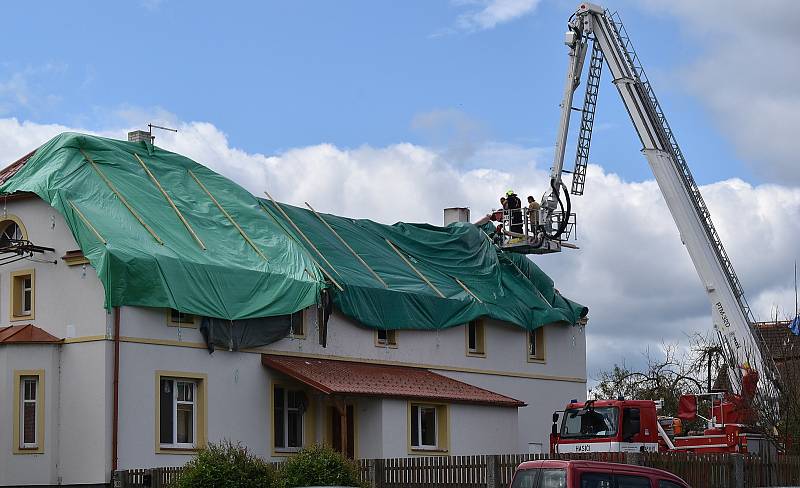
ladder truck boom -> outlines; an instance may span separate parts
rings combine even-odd
[[[648,162],[711,304],[713,320],[728,366],[733,389],[742,392],[742,366],[748,364],[759,373],[761,379],[755,401],[762,405],[772,403],[777,395],[777,379],[774,367],[761,348],[762,341],[753,325],[753,317],[736,274],[712,221],[707,207],[627,34],[617,16],[592,3],[581,3],[570,20],[564,43],[569,47],[569,63],[561,107],[560,125],[556,142],[550,189],[543,202],[545,211],[553,211],[560,195],[559,191],[566,188],[562,181],[565,152],[573,101],[590,43],[592,56],[588,77],[573,179],[573,194],[582,194],[601,64],[605,61],[642,145],[642,151]]]

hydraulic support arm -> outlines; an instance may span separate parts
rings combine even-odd
[[[708,210],[625,30],[618,18],[596,5],[583,2],[570,19],[565,41],[570,50],[568,69],[552,172],[550,193],[545,197],[543,207],[550,212],[554,211],[563,184],[561,178],[574,92],[579,83],[588,43],[593,41],[602,53],[643,147],[642,151],[650,166],[711,303],[714,323],[729,366],[734,389],[741,391],[742,365],[748,363],[761,374],[763,380],[759,386],[759,396],[762,403],[774,400],[778,383],[772,361],[762,358],[761,337],[752,325],[753,320],[740,283],[714,226]]]

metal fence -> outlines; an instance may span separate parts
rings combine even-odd
[[[746,488],[788,486],[800,486],[800,456],[786,456],[764,457],[752,455],[727,454],[643,453],[588,453],[567,455],[527,454],[412,457],[403,458],[358,460],[358,464],[362,479],[374,488],[501,488],[509,486],[516,467],[524,461],[546,459],[577,459],[603,461],[654,467],[673,473],[685,480],[694,488]],[[114,486],[121,488],[168,488],[183,468],[177,467],[117,471],[114,475]]]

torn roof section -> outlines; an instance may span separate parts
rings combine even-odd
[[[188,158],[142,142],[128,142],[66,132],[54,138],[0,174],[0,193],[33,192],[60,212],[104,286],[107,307],[122,305],[173,308],[187,313],[232,320],[288,314],[317,303],[321,290],[328,289],[337,308],[367,327],[386,329],[436,329],[460,325],[484,315],[531,330],[547,323],[574,324],[588,312],[586,308],[562,297],[554,288],[552,280],[529,259],[497,250],[478,227],[464,222],[446,227],[403,223],[387,225],[324,214],[253,196],[240,186]]]

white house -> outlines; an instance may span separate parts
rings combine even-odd
[[[140,220],[102,219],[102,214],[117,211],[103,202],[120,200],[133,213],[147,202],[124,184],[112,157],[91,144],[110,144],[156,160],[169,154],[140,142],[111,141],[73,134],[46,145],[0,172],[0,188],[5,188],[0,215],[0,325],[0,361],[0,486],[106,486],[114,469],[182,465],[205,443],[226,438],[242,442],[257,454],[276,461],[314,443],[327,443],[355,458],[378,458],[547,451],[551,414],[571,399],[586,397],[585,337],[582,326],[560,322],[529,329],[484,315],[464,324],[435,329],[375,328],[360,322],[335,301],[329,319],[316,304],[306,305],[295,314],[286,314],[282,338],[259,346],[260,328],[241,319],[205,321],[206,335],[201,331],[202,316],[164,307],[114,304],[135,277],[121,274],[95,258],[97,250],[113,254],[116,225],[151,239],[139,224],[148,224],[168,249],[172,237],[159,221],[139,209]],[[46,164],[62,164],[41,158],[76,153],[72,142],[79,141],[100,176],[97,189],[114,180],[105,199],[92,209],[64,190],[73,177],[83,182],[95,173],[41,174]],[[186,225],[211,253],[214,244],[202,234],[203,217],[226,207],[228,193],[219,192],[213,203],[191,205],[179,199],[180,188],[166,186],[167,174],[154,170],[147,198],[186,219]],[[230,224],[225,227],[250,253],[257,247],[275,253],[268,242],[228,205]],[[410,266],[402,279],[425,289],[425,258],[398,253],[397,267]],[[459,300],[484,303],[468,282],[460,279]],[[52,192],[18,190],[36,178],[52,185]],[[346,280],[333,271],[327,279],[315,277],[336,295],[334,281],[347,288]],[[331,247],[320,247],[314,261],[322,268],[320,255],[334,256]],[[380,276],[382,263],[372,262],[359,269],[366,277],[370,266]],[[187,293],[173,286],[171,300]],[[390,292],[397,286],[384,275]],[[441,290],[449,301],[456,292]],[[146,288],[135,300],[147,300]],[[153,282],[153,295],[159,295],[158,282]],[[161,194],[173,197],[158,202]]]

